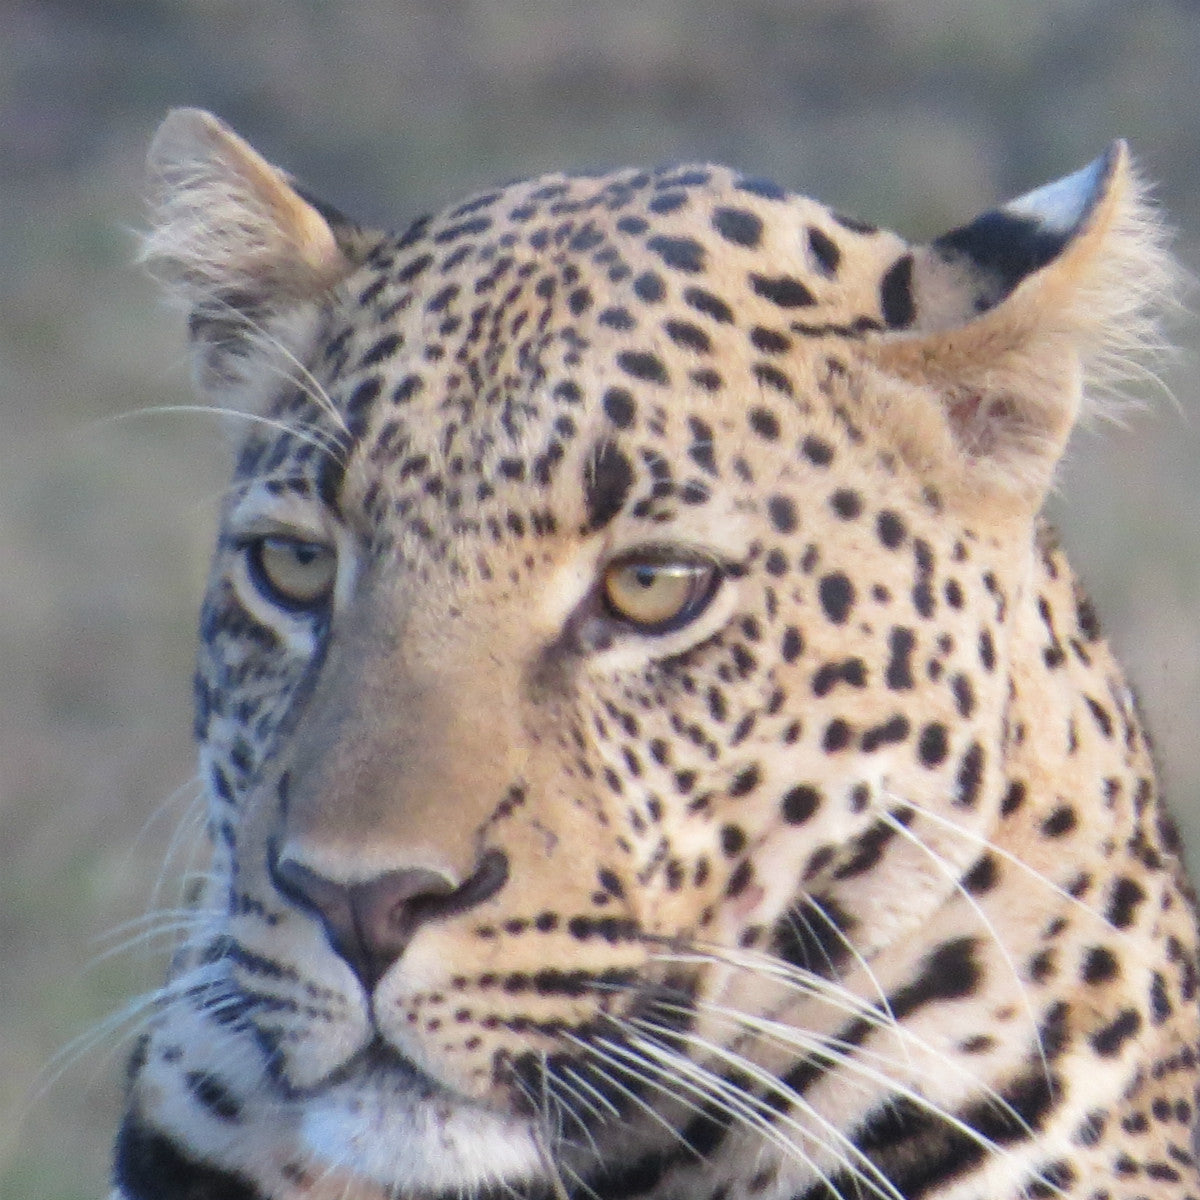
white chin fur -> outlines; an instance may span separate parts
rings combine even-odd
[[[333,1094],[310,1104],[301,1121],[302,1138],[313,1155],[333,1168],[349,1172],[385,1186],[468,1192],[478,1185],[525,1181],[541,1173],[541,1160],[529,1122],[501,1117],[479,1108],[447,1100],[379,1094],[375,1087],[363,1088],[360,1081],[353,1098]]]

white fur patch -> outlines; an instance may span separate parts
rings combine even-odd
[[[402,1183],[405,1189],[456,1189],[465,1194],[480,1186],[529,1180],[541,1172],[541,1155],[528,1122],[504,1118],[483,1109],[445,1099],[419,1098],[416,1093],[392,1092],[376,1081],[358,1081],[308,1105],[302,1119],[301,1135],[312,1154],[333,1168],[360,1175],[387,1186]]]

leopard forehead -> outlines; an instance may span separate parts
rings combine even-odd
[[[707,166],[582,178],[550,176],[479,196],[374,245],[361,267],[341,286],[318,337],[312,371],[337,411],[320,413],[307,387],[281,392],[271,415],[283,425],[324,426],[343,451],[323,468],[318,491],[369,526],[377,542],[389,522],[438,557],[461,551],[468,535],[482,531],[486,540],[569,528],[580,534],[601,530],[621,512],[644,526],[744,543],[747,532],[739,518],[778,476],[827,468],[838,443],[865,441],[861,415],[853,415],[844,353],[871,332],[903,329],[913,321],[912,256],[899,238],[836,214],[815,202],[722,168]],[[239,473],[247,481],[264,467],[278,477],[302,479],[316,448],[299,434],[251,437]],[[871,470],[876,456],[895,474],[895,448],[879,442],[859,466]],[[764,509],[777,525],[790,501],[778,497]]]

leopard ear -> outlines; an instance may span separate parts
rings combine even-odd
[[[882,389],[903,449],[946,482],[976,496],[1007,495],[1035,507],[1043,498],[1087,394],[1109,389],[1134,373],[1147,353],[1162,349],[1156,316],[1178,282],[1178,273],[1164,247],[1164,229],[1133,172],[1124,142],[1115,142],[1106,154],[1080,171],[1027,194],[903,256],[885,275],[882,304],[890,330],[871,344],[885,375],[904,386]]]
[[[304,197],[285,176],[213,115],[197,109],[173,109],[153,138],[147,160],[153,224],[142,245],[142,260],[188,314],[199,390],[225,407],[254,408],[263,402],[262,390],[301,355],[322,298],[358,264],[361,233],[340,215]]]

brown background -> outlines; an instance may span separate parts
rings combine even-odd
[[[716,158],[918,237],[937,233],[992,202],[1083,165],[1117,135],[1129,137],[1180,231],[1178,251],[1194,268],[1200,258],[1200,6],[1193,2],[1058,0],[640,0],[365,0],[337,5],[316,0],[0,0],[0,1198],[72,1200],[101,1197],[125,1040],[97,1024],[161,974],[161,939],[116,955],[121,923],[178,901],[194,814],[187,707],[194,615],[225,462],[212,418],[144,410],[187,402],[182,330],[131,265],[143,147],[168,105],[211,106],[342,209],[393,225],[476,186],[545,169]],[[1053,509],[1142,693],[1158,737],[1166,780],[1193,846],[1200,847],[1200,529],[1200,444],[1194,355],[1167,374],[1176,402],[1152,387],[1128,427],[1078,437]],[[88,1029],[96,1045],[53,1063],[53,1054]],[[1196,344],[1197,326],[1183,322],[1178,340]],[[172,868],[159,870],[177,828]]]

